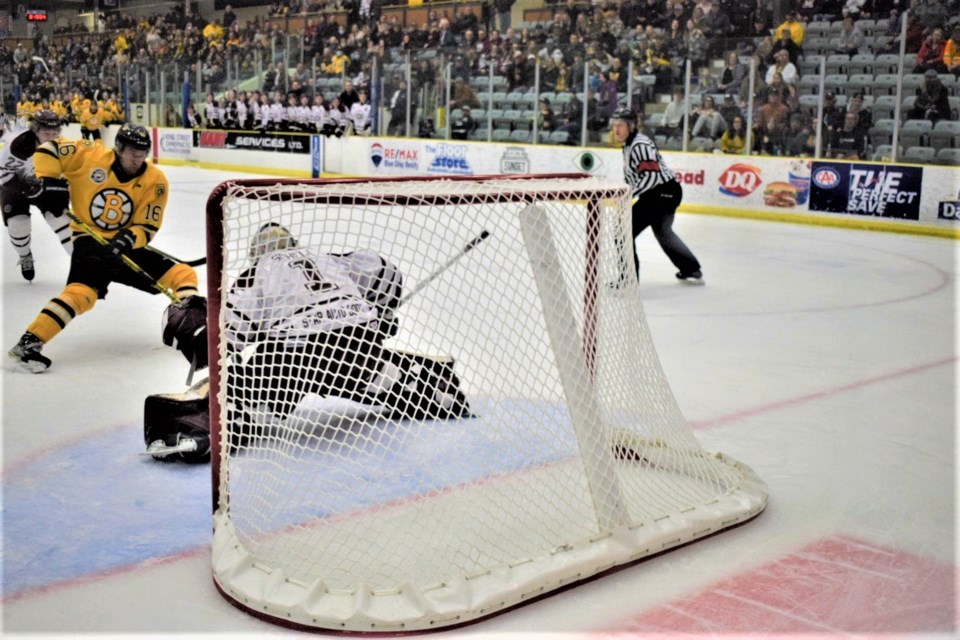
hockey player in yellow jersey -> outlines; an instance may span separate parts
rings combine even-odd
[[[73,318],[92,309],[98,298],[105,298],[110,283],[119,283],[150,293],[158,293],[150,279],[171,291],[182,301],[178,304],[205,308],[205,300],[197,294],[197,275],[193,268],[151,250],[148,246],[161,227],[169,194],[169,182],[159,167],[145,162],[152,143],[148,132],[143,126],[126,124],[117,132],[114,150],[87,140],[50,142],[40,146],[34,156],[35,171],[39,180],[64,179],[68,180],[73,214],[109,243],[103,246],[76,221],[71,224],[74,248],[66,287],[46,304],[8,355],[20,360],[26,368],[35,373],[44,372],[50,365],[50,360],[41,354],[42,347],[62,331]],[[134,271],[120,259],[121,254],[127,256],[150,277]]]
[[[101,128],[104,124],[104,114],[97,102],[93,101],[86,110],[82,113],[80,118],[81,132],[84,139],[97,140],[101,140]]]
[[[105,112],[105,123],[123,123],[125,116],[123,109],[118,100],[116,94],[108,94],[108,98],[105,103],[102,110]]]

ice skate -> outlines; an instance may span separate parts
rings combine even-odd
[[[33,373],[41,373],[47,370],[51,366],[52,362],[50,359],[42,355],[41,351],[44,343],[37,336],[27,331],[21,338],[19,342],[8,353],[9,356],[19,360],[24,368]]]
[[[210,438],[205,436],[191,437],[178,433],[173,439],[175,444],[169,444],[163,439],[154,440],[141,455],[150,455],[156,460],[167,462],[180,460],[186,462],[208,462],[210,457]]]
[[[29,282],[33,280],[35,276],[34,260],[31,253],[29,253],[17,262],[20,267],[22,276]]]
[[[705,285],[701,270],[699,270],[686,274],[679,272],[675,275],[678,279],[687,284],[694,285]]]

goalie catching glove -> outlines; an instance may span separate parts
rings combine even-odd
[[[163,315],[162,339],[164,344],[173,347],[182,353],[187,360],[198,370],[208,366],[207,327],[207,304],[205,296],[195,295],[168,306]]]

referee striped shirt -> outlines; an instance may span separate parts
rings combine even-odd
[[[624,174],[626,182],[630,185],[634,198],[660,185],[676,180],[676,176],[663,160],[654,142],[648,137],[636,131],[626,142],[624,146]]]

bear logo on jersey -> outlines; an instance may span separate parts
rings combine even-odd
[[[100,191],[93,197],[90,208],[91,217],[99,228],[108,231],[114,231],[124,226],[131,217],[134,209],[132,200],[125,192],[118,189],[111,188]]]
[[[107,173],[104,169],[100,168],[95,168],[91,173],[90,177],[91,181],[97,184],[101,184],[106,181],[107,177]]]

